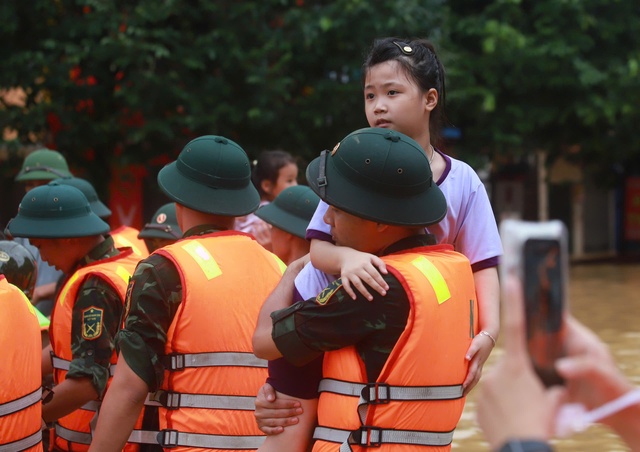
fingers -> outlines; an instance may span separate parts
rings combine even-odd
[[[482,367],[477,360],[473,360],[471,364],[466,378],[463,384],[463,396],[465,396],[476,386],[480,379],[482,372]]]
[[[299,418],[295,417],[291,417],[279,419],[273,418],[261,419],[255,418],[259,429],[267,435],[276,435],[282,433],[287,426],[295,425],[299,422]]]
[[[510,274],[505,278],[504,287],[504,294],[502,303],[504,314],[505,349],[505,353],[514,358],[516,357],[521,358],[527,357],[526,338],[526,327],[523,297],[521,283],[515,274]]]

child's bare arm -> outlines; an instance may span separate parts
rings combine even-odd
[[[369,300],[373,299],[365,284],[369,286],[382,295],[386,294],[388,287],[381,274],[387,274],[386,266],[380,258],[374,255],[358,251],[348,247],[338,246],[322,240],[312,239],[310,253],[312,265],[327,274],[340,275],[344,287],[347,293],[355,300],[356,296],[354,289],[356,289]]]

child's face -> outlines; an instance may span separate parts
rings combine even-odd
[[[406,134],[423,145],[428,144],[430,105],[427,98],[427,93],[423,93],[419,86],[411,79],[399,63],[393,59],[371,67],[366,76],[364,89],[365,113],[370,127],[388,128]]]
[[[298,167],[295,163],[289,163],[279,169],[277,180],[274,185],[271,181],[263,181],[268,183],[262,187],[269,196],[270,200],[275,199],[281,191],[288,187],[297,185]]]

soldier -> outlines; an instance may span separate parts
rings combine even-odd
[[[177,221],[184,233],[184,238],[155,252],[140,262],[129,285],[124,326],[117,339],[120,351],[117,373],[103,404],[91,450],[103,452],[119,451],[127,439],[149,391],[153,391],[149,398],[159,404],[159,431],[137,435],[138,439],[157,439],[164,448],[177,447],[179,451],[203,448],[221,450],[235,449],[256,450],[265,439],[253,420],[254,397],[266,377],[266,362],[256,359],[251,350],[251,336],[261,303],[276,285],[281,276],[284,265],[277,257],[260,246],[251,235],[233,230],[235,218],[256,211],[260,201],[258,193],[252,183],[249,159],[242,148],[232,141],[221,136],[203,136],[188,143],[174,162],[164,167],[158,174],[158,185],[176,204]]]
[[[106,390],[115,358],[114,337],[117,331],[127,284],[138,260],[129,248],[121,251],[115,248],[112,238],[108,234],[109,226],[91,211],[90,204],[79,189],[54,182],[30,190],[21,201],[18,215],[7,225],[12,236],[29,238],[45,260],[67,275],[56,300],[50,330],[51,345],[42,351],[42,375],[53,373],[54,387],[43,405],[42,416],[46,422],[54,422],[52,446],[55,450],[85,451],[91,441],[90,424],[97,412],[100,400]]]
[[[447,208],[443,194],[433,181],[428,159],[418,143],[400,132],[368,127],[351,133],[330,151],[325,151],[307,167],[307,178],[313,190],[330,206],[324,217],[336,244],[380,256],[389,271],[383,277],[389,288],[384,294],[375,293],[372,301],[360,293],[352,300],[339,278],[324,289],[315,300],[291,305],[294,278],[302,267],[299,260],[289,266],[280,283],[262,307],[253,341],[256,355],[266,359],[284,358],[293,365],[305,365],[324,355],[318,405],[318,426],[314,433],[314,451],[361,449],[356,446],[375,446],[382,451],[415,450],[416,446],[429,446],[429,450],[447,451],[464,406],[463,385],[469,367],[464,355],[477,330],[477,308],[472,271],[468,259],[446,244],[436,245],[435,239],[423,229],[442,220]],[[298,425],[286,427],[284,433],[269,437],[264,450],[304,450],[315,421],[314,411],[305,410]],[[277,388],[286,395],[294,388]]]
[[[182,237],[182,232],[177,222],[176,213],[176,208],[175,203],[167,203],[159,208],[153,215],[151,221],[145,225],[138,235],[138,239],[143,239],[150,253],[174,242]]]
[[[254,214],[271,225],[272,251],[287,264],[303,256],[309,252],[309,242],[305,239],[306,229],[319,203],[319,198],[308,186],[296,185],[284,189],[272,202],[261,207]]]
[[[35,259],[26,248],[17,243],[9,241],[0,241],[0,346],[3,362],[0,366],[0,450],[43,451],[42,442],[41,367],[42,345],[36,310],[25,295],[32,292],[35,284],[37,271]]]
[[[46,149],[40,149],[30,153],[24,160],[21,169],[14,180],[23,184],[26,192],[38,186],[44,185],[55,179],[72,176],[66,160],[62,154],[57,151]],[[46,316],[50,315],[55,297],[57,285],[63,276],[62,272],[58,271],[41,258],[38,249],[30,244],[27,238],[17,238],[16,241],[26,247],[35,256],[38,269],[38,278],[35,291],[30,298],[32,303],[38,307]]]
[[[110,209],[100,200],[94,186],[88,181],[84,179],[76,177],[57,179],[60,184],[73,186],[81,190],[89,202],[94,213],[103,220],[107,222],[112,213]],[[109,233],[114,241],[116,247],[121,248],[130,247],[135,255],[141,260],[149,255],[145,242],[138,238],[139,231],[131,226],[122,225]]]

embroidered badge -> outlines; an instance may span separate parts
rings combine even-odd
[[[103,309],[91,307],[82,311],[82,337],[87,340],[94,340],[100,337],[102,332]]]
[[[165,213],[160,213],[156,218],[156,222],[159,224],[163,224],[167,219],[167,217]]]
[[[10,259],[10,258],[9,254],[3,251],[0,251],[0,262],[5,262],[5,263],[9,261]]]
[[[316,298],[316,303],[320,305],[324,305],[328,302],[331,297],[342,285],[341,280],[337,279],[339,280],[334,281],[321,292]]]

